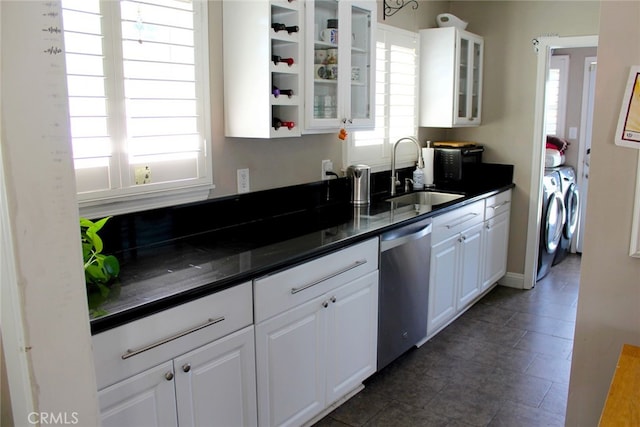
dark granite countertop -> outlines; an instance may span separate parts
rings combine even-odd
[[[463,189],[458,186],[438,190],[465,193],[464,197],[449,203],[434,205],[432,210],[418,212],[413,205],[387,202],[379,196],[367,207],[357,208],[344,201],[344,183],[336,182],[338,200],[333,203],[322,203],[319,209],[312,200],[294,209],[289,208],[259,220],[252,214],[239,221],[238,212],[229,207],[238,206],[239,199],[228,200],[215,211],[227,211],[228,220],[217,220],[215,228],[185,226],[182,216],[191,217],[195,211],[200,216],[192,222],[205,222],[212,209],[210,204],[191,207],[187,215],[171,213],[167,221],[167,212],[155,213],[163,216],[161,224],[170,224],[171,232],[168,238],[147,238],[148,242],[139,235],[147,233],[158,234],[158,224],[147,217],[133,216],[121,220],[112,231],[120,247],[116,254],[121,261],[120,283],[114,287],[109,298],[101,307],[107,314],[91,319],[91,331],[95,334],[148,315],[294,265],[379,234],[396,226],[440,214],[513,187],[510,174],[506,180],[487,180],[481,185],[468,185]],[[254,196],[249,205],[254,206],[259,203]],[[130,240],[140,243],[134,246]],[[324,194],[324,186],[319,193]]]

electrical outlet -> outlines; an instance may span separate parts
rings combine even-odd
[[[333,172],[333,164],[331,160],[322,160],[321,167],[321,179],[323,180],[327,180],[331,178],[331,176],[326,174],[326,172]]]
[[[249,192],[250,188],[250,184],[249,169],[245,168],[246,169],[237,169],[237,189],[238,193],[245,193]]]

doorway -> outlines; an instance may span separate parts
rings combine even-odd
[[[531,183],[530,188],[531,199],[528,218],[527,241],[523,289],[530,289],[535,287],[538,262],[538,251],[540,240],[540,233],[542,206],[541,198],[545,165],[546,137],[544,128],[545,120],[545,97],[546,83],[549,71],[553,50],[594,47],[598,45],[598,36],[581,36],[579,37],[543,37],[534,40],[534,48],[538,54],[533,144],[532,153]],[[585,135],[581,132],[580,139]]]

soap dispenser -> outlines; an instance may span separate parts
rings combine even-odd
[[[413,189],[416,190],[423,190],[424,188],[424,175],[422,169],[420,169],[418,164],[416,164],[416,168],[413,173]]]

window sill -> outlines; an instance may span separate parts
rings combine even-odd
[[[172,206],[205,200],[209,197],[209,193],[216,186],[212,185],[202,185],[192,187],[178,188],[156,192],[145,193],[132,195],[110,199],[79,201],[79,210],[80,216],[88,218],[97,218],[106,216],[117,215]]]

